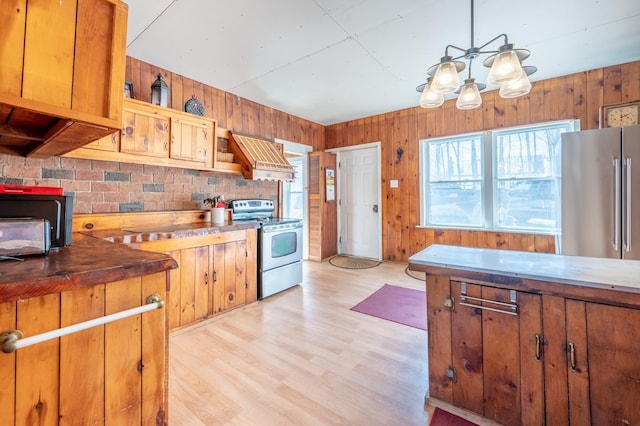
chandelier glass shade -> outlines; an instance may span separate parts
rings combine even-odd
[[[420,100],[420,106],[426,108],[433,108],[441,106],[443,102],[428,102],[425,98],[434,98],[434,94],[447,95],[455,92],[459,94],[456,105],[460,109],[471,109],[479,107],[483,102],[480,93],[487,85],[475,82],[471,75],[471,68],[473,60],[479,56],[485,54],[491,55],[484,60],[483,65],[490,68],[487,79],[487,83],[493,86],[500,86],[499,95],[504,98],[511,98],[526,95],[531,89],[531,83],[528,76],[538,69],[532,66],[522,67],[522,61],[531,54],[527,49],[515,49],[513,44],[509,43],[507,34],[500,34],[478,48],[473,46],[474,34],[474,0],[471,0],[471,41],[472,47],[465,49],[452,45],[446,45],[445,54],[438,64],[434,65],[427,70],[428,81],[415,89],[422,93]],[[461,87],[458,74],[465,69],[466,63],[459,59],[466,59],[469,63],[468,76]],[[503,38],[503,44],[499,46],[498,50],[484,50],[487,46]],[[449,55],[449,48],[463,53],[456,57]]]
[[[419,105],[424,108],[433,108],[441,106],[444,102],[444,97],[442,93],[437,93],[432,90],[430,86],[432,78],[429,77],[420,97]]]
[[[466,79],[456,102],[456,108],[464,110],[469,109],[473,109],[479,107],[482,103],[482,98],[478,87],[475,83],[475,79],[471,78]]]

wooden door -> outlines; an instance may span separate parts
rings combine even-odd
[[[134,110],[128,108],[124,108],[123,113],[123,129],[121,137],[121,151],[126,153],[141,154],[146,156],[167,158],[169,155],[169,119],[151,112]]]
[[[586,302],[567,301],[567,330],[569,394],[571,424],[617,424],[640,424],[640,406],[638,398],[640,394],[640,366],[637,347],[640,310]]]
[[[205,120],[190,120],[183,118],[179,118],[171,117],[171,138],[170,157],[174,159],[194,161],[201,163],[207,167],[212,167],[213,158],[212,152],[214,133],[212,123]]]
[[[541,296],[456,281],[451,281],[451,292],[456,303],[451,319],[452,364],[456,378],[453,386],[452,399],[454,405],[465,408],[506,425],[541,424],[544,417],[544,409],[542,388],[543,368],[536,350],[536,334],[541,335]]]
[[[209,307],[209,246],[201,246],[199,247],[185,248],[180,251],[180,260],[179,264],[180,278],[180,326],[188,325],[198,320],[208,317]]]
[[[381,214],[379,168],[378,147],[371,147],[344,151],[340,151],[338,184],[339,236],[339,253],[361,257],[377,259],[381,259]]]

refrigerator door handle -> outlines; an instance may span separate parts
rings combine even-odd
[[[620,203],[621,205],[621,190],[620,186],[621,182],[620,167],[620,159],[614,159],[614,191],[615,197],[613,209],[614,218],[613,241],[613,248],[617,253],[620,249],[620,243],[619,238],[621,230]]]
[[[623,242],[624,247],[627,252],[631,252],[631,241],[632,237],[631,230],[631,209],[632,194],[631,187],[632,182],[631,163],[631,158],[625,158],[626,180],[626,217],[625,236],[626,241]]]

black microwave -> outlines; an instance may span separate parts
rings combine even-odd
[[[0,218],[38,218],[45,219],[49,222],[51,235],[50,240],[51,248],[70,246],[72,242],[72,229],[73,199],[73,195],[46,195],[0,194]]]

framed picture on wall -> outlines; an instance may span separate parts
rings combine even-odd
[[[330,168],[326,168],[325,173],[326,195],[326,201],[329,202],[335,201],[335,169]]]

